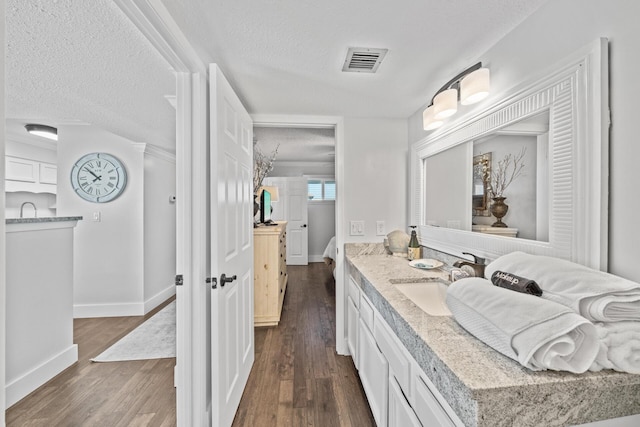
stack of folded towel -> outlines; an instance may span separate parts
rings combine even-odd
[[[485,277],[490,278],[495,271],[505,272],[535,281],[542,290],[542,296],[538,297],[493,286],[489,280],[476,278],[457,281],[449,286],[447,302],[454,317],[464,328],[489,345],[533,370],[549,369],[575,372],[594,371],[609,369],[640,374],[640,284],[567,261],[554,258],[515,252],[499,258],[485,268]]]

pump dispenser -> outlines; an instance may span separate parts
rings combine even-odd
[[[410,240],[408,246],[408,256],[409,262],[416,259],[420,259],[421,255],[420,254],[420,247],[417,236],[416,231],[416,226],[409,226],[412,228]]]

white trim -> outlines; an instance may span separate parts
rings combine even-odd
[[[324,258],[322,254],[318,255],[309,255],[309,263],[319,263],[324,262]]]
[[[501,101],[474,116],[459,121],[413,144],[410,151],[410,192],[414,201],[411,207],[410,220],[421,225],[419,229],[422,243],[436,249],[456,255],[468,250],[490,259],[517,250],[543,255],[557,256],[598,269],[607,270],[608,158],[608,135],[602,124],[608,109],[607,84],[607,40],[602,39],[562,66],[557,66],[551,74],[532,83],[528,82],[516,87]],[[425,225],[423,208],[425,200],[422,188],[425,175],[423,159],[451,147],[483,136],[511,122],[536,114],[546,109],[550,109],[550,167],[551,175],[549,201],[549,242],[491,236],[485,234]]]
[[[116,4],[140,31],[164,59],[177,71],[195,72],[206,73],[206,67],[177,24],[161,0],[113,0]]]
[[[73,304],[73,318],[86,318],[109,317],[140,316],[144,315],[144,303],[141,302],[137,303],[124,303],[102,304]]]
[[[30,371],[22,375],[6,385],[5,389],[6,397],[6,402],[5,407],[8,408],[51,379],[73,364],[78,361],[78,346],[74,344],[45,361]]]
[[[346,301],[344,263],[344,204],[341,199],[341,195],[344,194],[344,177],[345,173],[344,164],[344,118],[339,116],[280,115],[267,114],[254,114],[252,118],[255,126],[262,127],[285,127],[334,128],[336,146],[335,169],[336,191],[337,197],[335,201],[336,207],[335,211],[336,219],[336,242],[337,254],[335,274],[336,282],[336,353],[342,355],[349,355],[346,337]]]
[[[159,292],[155,295],[145,300],[144,305],[144,313],[145,315],[158,306],[176,294],[176,286],[173,284],[171,284],[163,290]]]

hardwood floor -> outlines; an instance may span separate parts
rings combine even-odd
[[[289,281],[280,324],[276,327],[255,328],[256,359],[233,425],[257,427],[284,426],[314,426],[319,427],[342,426],[366,427],[375,425],[355,369],[350,357],[335,355],[335,285],[329,269],[322,263],[313,263],[308,266],[288,266]],[[160,306],[146,317],[79,319],[74,320],[74,338],[79,347],[79,361],[6,411],[6,419],[8,427],[39,426],[53,427],[98,426],[176,426],[175,389],[172,384],[175,358],[125,362],[93,363],[89,359],[99,354],[160,309]]]
[[[338,356],[335,351],[335,285],[329,269],[324,263],[312,263],[307,266],[288,266],[289,280],[280,324],[275,327],[255,328],[256,360],[234,421],[233,426],[267,427],[272,426],[315,426],[319,427],[340,426],[376,426],[373,419],[355,368],[350,357]]]
[[[6,412],[6,426],[11,427],[36,426],[56,427],[95,426],[176,426],[175,400],[176,396],[173,380],[175,358],[122,362],[96,363],[89,361],[124,336],[171,301],[171,299],[145,316],[109,318],[74,319],[74,341],[79,347],[79,361],[11,407]]]

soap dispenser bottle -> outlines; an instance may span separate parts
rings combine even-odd
[[[409,262],[416,259],[420,259],[420,247],[417,236],[416,231],[416,226],[409,226],[412,228],[410,240],[408,246],[408,256]]]

